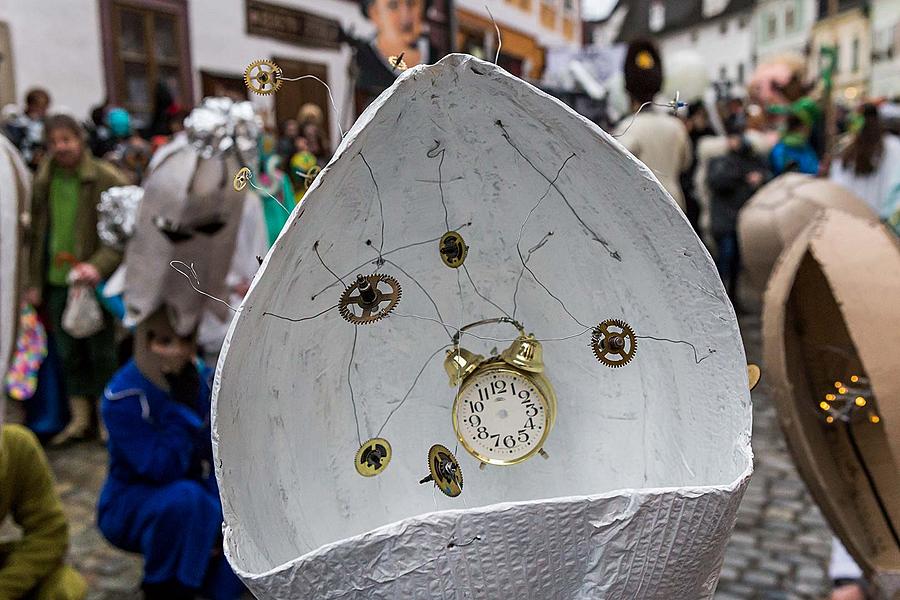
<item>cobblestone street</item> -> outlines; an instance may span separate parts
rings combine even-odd
[[[753,445],[756,465],[754,474],[739,511],[737,525],[726,554],[716,600],[754,599],[763,600],[784,600],[824,598],[828,590],[826,568],[830,550],[830,533],[820,513],[813,503],[791,460],[776,420],[775,410],[768,397],[764,373],[762,382],[753,395],[754,405]],[[105,451],[98,443],[86,443],[63,450],[50,450],[49,454],[72,528],[72,561],[89,580],[92,600],[111,600],[137,597],[141,571],[139,557],[115,550],[104,541],[94,525],[95,503],[105,475]],[[751,315],[741,319],[749,361],[760,363],[759,316]]]

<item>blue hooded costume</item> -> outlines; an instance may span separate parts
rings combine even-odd
[[[101,408],[103,420],[108,430],[109,472],[98,503],[98,525],[105,537],[114,545],[124,550],[142,554],[144,558],[144,584],[176,581],[185,587],[198,590],[202,596],[216,600],[230,600],[239,597],[244,589],[220,552],[214,553],[214,548],[221,548],[222,511],[213,469],[209,416],[210,402],[209,368],[201,367],[198,397],[194,407],[178,402],[144,376],[132,359],[116,373],[105,390]]]

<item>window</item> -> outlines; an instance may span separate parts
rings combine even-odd
[[[727,21],[723,19],[719,24],[719,28],[720,34],[724,35],[727,33],[728,29],[728,23]]]
[[[787,6],[785,13],[785,30],[788,32],[792,32],[796,30],[796,14],[795,7],[791,6]]]
[[[690,39],[692,43],[696,43],[698,41],[699,37],[699,33],[697,29],[693,29],[690,34]]]
[[[727,78],[727,70],[726,66],[721,66],[719,72],[719,79],[724,82]]]
[[[860,40],[858,37],[853,39],[852,46],[851,67],[852,73],[858,73],[860,69]]]
[[[745,77],[745,67],[744,63],[739,63],[737,66],[737,80],[739,84],[743,84]]]
[[[570,12],[574,11],[575,5],[574,0],[563,0],[563,7],[566,12]]]
[[[766,40],[771,40],[775,38],[777,33],[777,20],[775,14],[768,14],[766,17],[764,31]]]
[[[140,121],[146,121],[152,113],[157,86],[161,84],[165,86],[176,103],[189,105],[192,101],[191,85],[187,46],[186,8],[184,0],[166,0],[145,5],[139,0],[106,0],[101,4],[104,18],[104,51],[106,55],[107,78],[111,101],[122,105]]]
[[[662,30],[665,25],[665,4],[660,0],[655,0],[649,5],[648,23],[650,30],[656,32]]]
[[[739,29],[743,29],[746,27],[747,23],[747,19],[745,16],[741,16],[738,20],[738,27]]]

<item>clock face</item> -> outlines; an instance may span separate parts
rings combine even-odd
[[[454,426],[461,442],[468,452],[483,462],[495,464],[512,464],[524,460],[540,450],[548,429],[548,403],[531,378],[520,372],[507,368],[488,368],[483,371],[474,373],[464,385],[455,403],[454,410]]]

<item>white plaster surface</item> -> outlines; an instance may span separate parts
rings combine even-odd
[[[268,254],[227,336],[214,383],[213,439],[225,519],[225,551],[231,563],[259,598],[558,598],[709,598],[712,593],[737,506],[752,469],[746,364],[736,319],[709,256],[679,210],[650,171],[605,133],[552,98],[493,65],[464,55],[452,55],[433,66],[410,69],[359,118]],[[441,187],[450,228],[459,228],[470,247],[466,265],[479,293],[511,313],[515,284],[522,270],[515,243],[531,209],[519,243],[523,255],[553,232],[527,264],[574,318],[526,272],[519,288],[517,317],[540,339],[573,336],[606,318],[624,318],[640,335],[687,341],[679,344],[639,338],[636,360],[619,370],[600,366],[589,349],[590,335],[543,343],[547,372],[559,398],[559,415],[546,445],[550,460],[535,458],[513,467],[477,468],[476,460],[458,449],[465,480],[463,495],[453,500],[418,482],[427,472],[427,451],[433,443],[456,447],[450,412],[453,396],[438,352],[381,434],[393,444],[393,461],[380,477],[360,478],[352,463],[359,444],[347,378],[355,329],[333,309],[315,319],[292,323],[265,313],[300,318],[334,307],[343,289],[315,255],[349,283],[357,273],[383,272],[399,279],[404,297],[391,317],[358,330],[350,373],[362,440],[374,437],[409,389],[429,355],[450,341],[441,324],[414,317],[441,318],[453,327],[503,313],[476,294],[466,273],[442,265],[436,240],[447,230]],[[463,337],[463,346],[483,354],[508,344]],[[509,326],[474,330],[479,335],[509,340]],[[382,242],[385,265],[375,265]],[[377,191],[362,156],[374,170]]]

